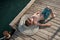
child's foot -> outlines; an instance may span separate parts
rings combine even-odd
[[[55,13],[54,15],[54,19],[56,17]]]

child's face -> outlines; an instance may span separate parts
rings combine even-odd
[[[28,18],[28,19],[26,23],[28,25],[32,25],[33,21],[32,23],[32,19]]]

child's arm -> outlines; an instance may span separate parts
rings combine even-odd
[[[55,16],[55,15],[52,11],[51,9],[51,18],[54,18]]]
[[[48,23],[44,24],[39,23],[35,21],[34,24],[40,26],[40,27],[43,26],[50,26],[52,25]]]
[[[51,18],[54,18],[55,17],[54,13],[51,13]]]
[[[40,13],[40,11],[36,11],[38,12],[35,12],[32,16],[36,15]]]

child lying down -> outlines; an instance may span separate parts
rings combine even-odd
[[[38,32],[40,26],[51,26],[51,24],[48,23],[44,23],[45,20],[49,17],[49,15],[51,15],[51,18],[54,18],[54,15],[52,11],[49,7],[47,7],[42,11],[42,13],[40,13],[40,11],[38,11],[38,12],[34,13],[34,15],[31,16],[31,17],[28,17],[28,14],[25,15],[21,19],[19,24],[19,27],[18,28],[21,33],[25,34],[25,35],[32,35],[35,34],[36,32]],[[28,18],[27,17],[28,17]]]
[[[51,14],[51,18],[54,18],[55,16],[52,11],[52,10],[48,5],[42,12],[41,14],[40,11],[39,11],[35,13],[33,14],[35,15],[33,15],[26,20],[25,23],[26,26],[32,25],[35,24],[33,25],[44,26],[50,26],[52,25],[48,23],[44,23],[44,22]]]

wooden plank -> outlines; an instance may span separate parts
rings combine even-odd
[[[49,36],[48,40],[52,39],[51,38],[54,34],[49,32],[45,30],[41,30],[43,31],[39,31]],[[56,39],[56,38],[55,37],[55,39]]]
[[[31,38],[32,37],[27,36],[22,38],[24,38],[24,40],[35,40]]]
[[[55,34],[55,38],[58,40],[60,40],[60,37],[56,35]]]
[[[47,35],[49,35],[49,40],[54,34],[44,30],[39,31],[42,32]],[[55,37],[55,39],[56,39],[56,38]]]
[[[14,36],[11,36],[13,37],[8,40],[18,40],[16,39],[20,40],[23,40],[23,38],[19,37],[18,38],[15,34]]]
[[[54,38],[53,38],[52,40],[58,40]]]
[[[59,8],[60,8],[59,6],[60,6],[60,5],[58,5],[55,4],[48,1],[43,1],[44,4],[47,5],[53,6]]]
[[[50,20],[53,22],[60,25],[60,22],[55,20]]]
[[[51,24],[52,24],[51,28],[54,28],[52,29],[56,30],[60,27],[54,25],[56,24],[52,22]]]
[[[60,20],[58,17],[56,17],[52,20],[55,20],[59,22]]]
[[[51,21],[50,23],[54,26],[56,27],[60,27],[60,25],[55,23]]]
[[[15,40],[24,40],[19,37],[16,37],[18,38],[15,38]]]
[[[56,26],[58,24],[56,24],[52,22],[49,22],[52,24],[51,27],[45,28],[45,30],[46,30],[53,33],[58,29],[60,25]]]
[[[60,30],[57,34],[60,38]]]
[[[35,34],[40,37],[41,37],[46,40],[50,39],[49,38],[49,36],[39,31]]]
[[[15,32],[12,36],[10,40],[13,39],[14,40],[18,40],[16,39],[20,40],[18,39],[23,40],[23,38],[19,37],[19,33],[20,32],[16,31]]]
[[[24,35],[18,31],[15,31],[15,32],[12,37],[11,39],[18,40],[16,39],[20,40],[18,39],[23,40],[34,40],[28,36]]]
[[[60,14],[60,10],[55,10],[56,13],[55,14],[59,16]]]
[[[60,14],[54,14],[59,18],[60,18],[60,15],[59,17]]]
[[[52,28],[45,28],[45,30],[49,32],[54,33],[57,31]],[[56,27],[52,26],[50,27],[54,27],[54,28]]]
[[[49,36],[52,36],[54,34],[52,33],[51,33],[43,29],[40,29],[39,32],[41,32]]]
[[[34,35],[30,37],[33,38],[35,40],[46,40],[44,39],[43,38],[36,35]]]

